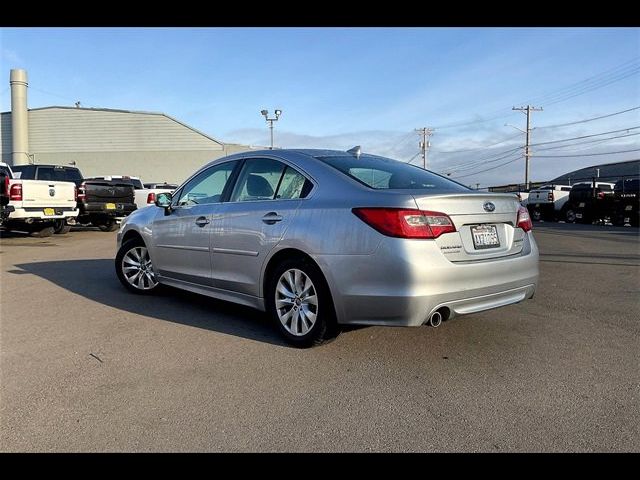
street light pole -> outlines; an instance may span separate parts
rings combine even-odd
[[[275,117],[271,118],[269,118],[268,110],[264,109],[262,111],[261,109],[261,113],[265,118],[265,120],[269,123],[270,133],[270,149],[273,149],[274,143],[273,126],[273,122],[278,120],[282,112],[282,110],[278,109],[275,110]]]

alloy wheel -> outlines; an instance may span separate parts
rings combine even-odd
[[[318,313],[318,301],[316,289],[309,276],[301,270],[293,268],[286,271],[281,275],[278,281],[275,293],[275,304],[278,317],[286,331],[295,336],[302,336],[307,334],[315,325]]]
[[[123,256],[122,265],[122,273],[130,285],[139,290],[149,290],[154,288],[157,284],[150,257],[146,248],[141,246],[136,246],[131,249]]]

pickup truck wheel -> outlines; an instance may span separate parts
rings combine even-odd
[[[118,230],[119,226],[114,220],[110,220],[105,223],[101,224],[98,225],[98,227],[101,231],[106,232],[113,232]]]
[[[564,218],[567,223],[574,223],[576,220],[575,210],[573,208],[569,208],[565,210],[564,214]]]
[[[66,221],[63,219],[59,220],[54,221],[54,233],[57,234],[65,234],[69,233],[71,229],[71,225],[66,224]]]
[[[115,267],[117,275],[122,284],[131,292],[138,294],[149,294],[157,290],[159,285],[154,273],[151,259],[148,251],[144,243],[139,239],[133,239],[123,243],[116,256],[115,261]]]
[[[531,212],[531,216],[532,220],[536,221],[540,221],[542,218],[542,214],[541,210],[537,209],[538,208],[533,208]]]
[[[38,229],[30,231],[30,236],[38,238],[43,238],[51,236],[54,234],[54,227],[49,226],[41,229]]]

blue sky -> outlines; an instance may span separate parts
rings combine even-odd
[[[501,163],[482,163],[522,144],[522,136],[505,122],[524,128],[524,116],[510,108],[537,99],[545,111],[533,114],[533,126],[551,125],[585,119],[640,106],[640,28],[100,28],[3,28],[0,34],[1,68],[5,86],[0,85],[2,112],[11,108],[8,87],[9,68],[26,68],[29,74],[29,106],[70,105],[79,100],[83,106],[165,112],[223,141],[268,145],[268,131],[259,110],[281,108],[284,113],[276,125],[276,145],[283,147],[325,147],[345,149],[360,143],[364,150],[408,161],[416,154],[418,137],[411,130],[423,126],[436,127],[429,158],[432,169],[447,173],[457,164],[464,167],[451,175],[466,175],[461,182],[484,185],[523,181],[523,159],[488,172],[474,173]],[[640,109],[624,114],[572,126],[533,130],[534,143],[640,126]],[[640,152],[586,157],[533,159],[531,176],[535,181],[551,178],[574,168],[609,161],[640,158]],[[640,135],[547,150],[548,155],[594,153],[640,148]],[[443,153],[489,145],[510,137],[505,143],[469,152]]]

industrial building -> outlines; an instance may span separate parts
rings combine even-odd
[[[137,176],[146,182],[162,182],[179,183],[207,162],[236,152],[250,150],[251,146],[223,143],[163,113],[158,113],[97,108],[81,108],[58,106],[28,109],[27,102],[27,72],[21,69],[13,69],[10,73],[11,97],[11,112],[0,112],[0,136],[2,161],[10,165],[41,164],[76,165],[86,177],[101,175],[124,175]]]

